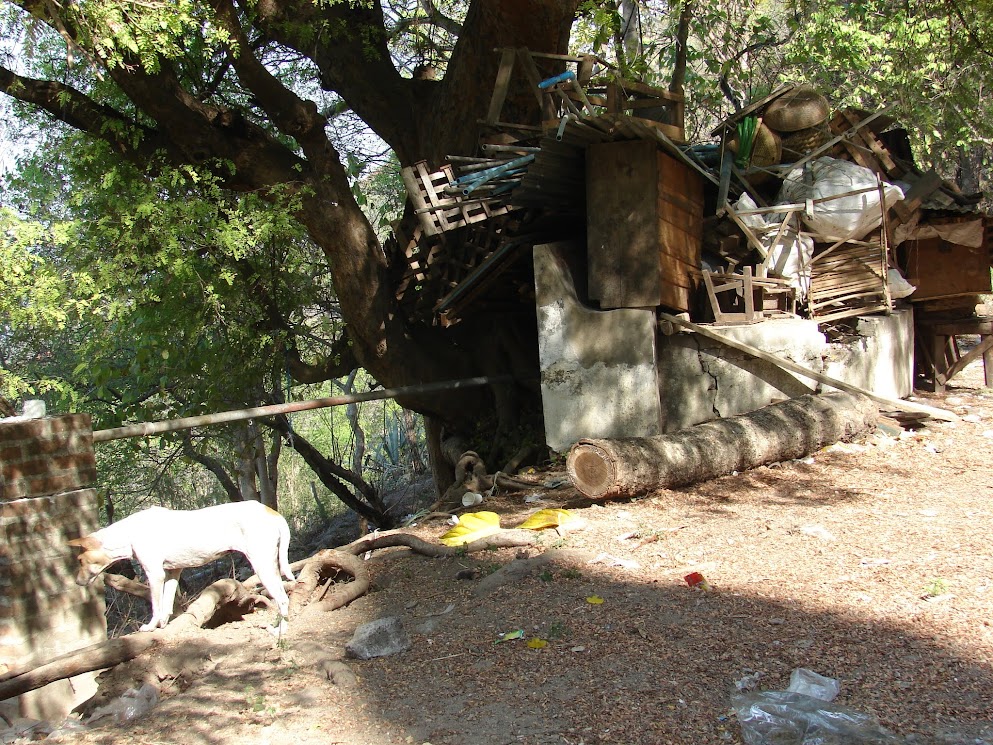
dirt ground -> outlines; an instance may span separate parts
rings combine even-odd
[[[993,557],[989,536],[993,518],[993,390],[983,387],[981,363],[956,378],[945,394],[917,397],[961,414],[959,423],[936,422],[892,436],[880,431],[864,442],[831,447],[810,457],[628,501],[591,504],[567,488],[513,494],[488,499],[480,506],[501,513],[503,526],[514,527],[538,507],[564,507],[585,518],[586,528],[560,536],[545,530],[531,557],[555,550],[555,561],[511,575],[505,567],[524,567],[517,549],[499,549],[444,559],[429,559],[404,548],[383,549],[368,558],[376,590],[338,611],[293,620],[282,648],[266,632],[267,612],[184,640],[127,669],[134,686],[145,676],[162,691],[154,710],[124,725],[109,719],[85,732],[62,734],[62,742],[93,743],[327,745],[446,744],[741,743],[741,728],[729,704],[737,685],[781,691],[794,668],[803,667],[839,680],[841,704],[871,715],[907,743],[993,744]],[[357,625],[386,616],[401,617],[413,643],[406,653],[365,661],[348,659],[343,649]],[[357,680],[333,682],[325,672],[328,660],[344,662]],[[448,527],[440,519],[410,529],[424,539],[436,540]],[[711,590],[691,589],[683,577],[694,570],[704,575]],[[524,638],[495,643],[517,629]]]

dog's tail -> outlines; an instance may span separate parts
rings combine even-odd
[[[281,574],[287,579],[293,581],[295,577],[290,566],[288,558],[288,550],[290,539],[290,532],[288,524],[286,520],[280,516],[279,532],[278,555],[279,566]]]

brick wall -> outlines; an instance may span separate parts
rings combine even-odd
[[[0,501],[10,501],[26,497],[45,496],[90,486],[96,481],[96,474],[90,416],[81,414],[26,420],[0,421]]]
[[[13,668],[27,666],[106,639],[103,592],[78,586],[74,583],[77,550],[66,545],[68,541],[98,529],[97,492],[92,487],[96,477],[90,418],[84,414],[28,420],[0,420],[0,664]],[[63,681],[22,697],[21,708],[23,714],[44,718],[57,718],[74,705],[72,686]]]

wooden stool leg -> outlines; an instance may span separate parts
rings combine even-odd
[[[993,348],[983,353],[984,375],[984,383],[986,387],[993,387]],[[985,336],[980,336],[981,342],[988,338]]]
[[[751,323],[755,318],[755,306],[753,290],[751,265],[744,267],[743,284],[743,294],[746,322]]]
[[[945,379],[944,374],[947,369],[947,363],[946,358],[948,337],[935,333],[933,340],[933,350],[934,392],[943,392],[945,389]]]

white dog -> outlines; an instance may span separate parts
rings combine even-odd
[[[143,566],[151,590],[152,619],[139,630],[149,631],[166,626],[172,613],[181,569],[201,566],[234,549],[245,555],[281,613],[279,632],[286,631],[289,608],[289,601],[279,574],[291,581],[295,579],[288,562],[289,528],[285,519],[275,511],[255,501],[228,503],[192,511],[176,511],[160,507],[146,509],[86,536],[70,541],[68,545],[82,547],[84,551],[78,558],[80,566],[76,579],[78,585],[88,585],[111,564],[122,559],[134,558]]]

